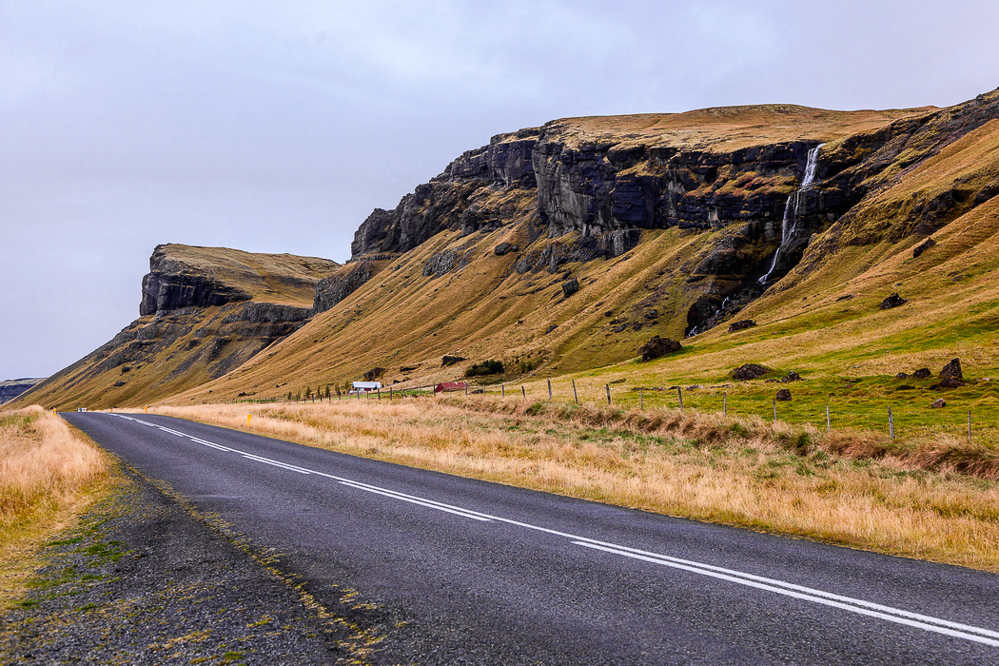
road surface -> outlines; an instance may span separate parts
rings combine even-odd
[[[324,608],[380,635],[376,663],[587,664],[741,663],[972,664],[999,663],[999,577],[991,574],[666,517],[369,460],[162,416],[71,412],[64,418],[150,479],[163,482],[202,514],[216,516],[259,551],[275,552],[274,568],[293,578]]]

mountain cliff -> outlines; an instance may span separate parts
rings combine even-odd
[[[682,360],[667,359],[644,366],[670,375],[714,381],[745,361],[792,363],[815,372],[878,372],[951,354],[977,358],[979,368],[998,367],[990,334],[999,309],[992,295],[999,286],[999,203],[999,91],[953,107],[879,111],[831,111],[786,105],[716,108],[683,113],[564,119],[493,137],[488,145],[466,152],[391,209],[377,209],[356,229],[350,263],[169,246],[157,248],[143,286],[141,317],[106,346],[46,383],[48,399],[124,404],[169,397],[179,401],[272,397],[380,373],[383,381],[407,386],[457,379],[470,364],[490,359],[503,361],[505,380],[588,372],[612,364],[630,363],[651,336],[684,340]],[[903,292],[903,307],[885,311],[877,307],[891,292]],[[757,323],[734,334],[727,325],[738,318]]]
[[[266,347],[299,329],[311,316],[315,288],[321,278],[340,268],[338,264],[329,260],[288,255],[260,254],[222,248],[206,248],[173,244],[157,246],[150,259],[150,272],[143,278],[140,316],[101,348],[41,384],[25,398],[53,407],[82,406],[94,408],[151,402],[201,384],[230,372]]]
[[[248,389],[281,395],[266,386],[273,375],[296,375],[300,387],[345,381],[375,367],[385,368],[385,379],[406,385],[456,378],[468,364],[488,358],[503,359],[507,378],[582,371],[635,357],[638,347],[652,335],[688,340],[692,354],[717,354],[716,374],[739,359],[738,344],[717,324],[752,315],[762,323],[739,342],[815,329],[817,317],[853,322],[854,330],[842,339],[844,360],[872,341],[856,332],[876,323],[879,302],[910,276],[913,290],[923,290],[917,271],[946,255],[939,246],[917,263],[872,279],[870,269],[906,258],[932,234],[942,238],[975,215],[987,217],[996,182],[997,92],[991,92],[952,108],[841,112],[782,105],[709,109],[687,113],[565,119],[494,137],[487,146],[464,153],[436,177],[402,199],[393,210],[375,210],[355,232],[351,261],[331,283],[331,299],[317,298],[317,315],[308,325],[241,369],[209,386],[228,396]],[[914,313],[908,325],[933,326],[922,305],[890,316]],[[444,366],[443,355],[464,357],[465,363]],[[204,399],[207,387],[187,393],[182,399]],[[976,293],[987,293],[991,278],[982,279]],[[824,359],[825,367],[841,370],[839,360]]]

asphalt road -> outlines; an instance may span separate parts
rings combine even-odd
[[[324,609],[381,636],[374,659],[378,663],[593,664],[751,663],[918,664],[999,663],[999,577],[985,573],[665,517],[358,458],[243,433],[158,416],[76,413],[63,416],[148,478],[164,482],[199,512],[217,517],[260,552],[274,552],[273,567],[298,581]]]

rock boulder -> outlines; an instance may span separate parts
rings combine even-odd
[[[961,365],[959,358],[954,358],[943,367],[939,374],[940,377],[951,377],[959,380],[963,380],[963,375]]]
[[[903,305],[908,302],[908,299],[901,298],[897,292],[892,294],[883,300],[880,306],[881,310],[891,309]]]
[[[648,361],[672,353],[679,351],[682,347],[679,342],[668,338],[662,338],[659,336],[653,336],[650,340],[641,347],[639,351],[643,361]]]
[[[732,371],[731,375],[734,379],[742,381],[756,379],[771,371],[771,369],[763,365],[752,363],[747,363]]]
[[[746,319],[748,320],[741,320],[730,324],[728,331],[730,333],[739,331],[754,327],[757,325],[755,321]]]

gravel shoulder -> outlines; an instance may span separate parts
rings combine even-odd
[[[372,655],[375,628],[361,629],[317,604],[310,595],[268,563],[278,555],[261,553],[227,535],[224,528],[208,517],[196,515],[169,494],[126,468],[122,485],[83,517],[79,524],[46,546],[42,556],[48,563],[35,574],[26,597],[0,620],[0,662],[14,664],[98,663],[103,664],[293,664],[366,663]]]

